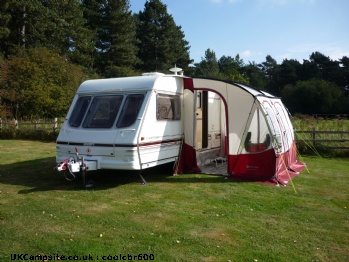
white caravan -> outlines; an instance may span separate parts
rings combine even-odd
[[[140,170],[178,160],[183,140],[183,130],[184,114],[189,113],[184,109],[183,76],[178,74],[179,68],[173,68],[174,74],[167,75],[160,73],[146,73],[141,76],[92,80],[85,81],[81,84],[76,93],[59,134],[56,143],[56,170],[64,172],[68,180],[75,179],[77,173],[81,171],[104,169],[135,170]],[[199,152],[212,152],[207,155],[216,155],[220,153],[221,103],[219,96],[211,92],[197,91],[196,112],[198,123],[196,145]],[[198,158],[205,162],[205,157]],[[208,103],[212,105],[209,111]],[[202,128],[203,124],[208,128]]]

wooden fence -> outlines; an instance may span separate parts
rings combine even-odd
[[[0,118],[0,130],[8,128],[23,129],[33,129],[38,131],[41,130],[51,130],[55,132],[58,132],[63,122],[57,120],[59,119],[55,117],[53,121],[40,122],[42,121],[29,122],[25,122],[27,121],[20,122],[16,120],[10,121],[4,121]]]
[[[313,129],[309,131],[296,131],[295,133],[296,139],[298,143],[311,143],[311,145],[315,147],[320,145],[326,148],[331,149],[349,149],[349,131],[324,131]],[[11,121],[4,121],[0,119],[0,131],[5,128],[14,128],[18,129],[21,128],[25,129],[44,130],[51,130],[54,132],[58,132],[63,122],[57,120],[59,119],[55,117],[53,121],[39,122],[40,121],[31,122],[18,122],[17,120]],[[336,144],[335,147],[333,144]],[[331,144],[333,145],[327,145]]]
[[[349,149],[349,131],[323,131],[317,130],[314,128],[310,131],[296,131],[295,134],[297,142],[311,143],[312,146],[315,147],[320,145],[325,148],[330,149]],[[338,144],[334,147],[333,144]],[[328,144],[332,144],[333,145],[328,145]],[[340,144],[340,146],[337,145]]]

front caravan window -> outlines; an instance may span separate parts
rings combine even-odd
[[[123,99],[123,95],[110,95],[106,96],[95,96],[89,108],[82,126],[85,128],[110,128],[113,124],[118,113]]]
[[[116,127],[120,128],[132,125],[135,121],[138,115],[145,96],[144,94],[122,94],[118,95],[105,95],[87,96],[79,97],[75,105],[69,120],[69,125],[73,127],[78,127],[82,124],[82,128],[111,128],[116,120]]]
[[[172,95],[158,94],[157,97],[157,120],[180,120],[181,118],[181,113],[180,96],[178,95]]]
[[[85,114],[89,104],[91,100],[91,96],[87,96],[83,97],[79,97],[75,105],[71,115],[69,119],[69,125],[73,127],[79,127]]]
[[[120,116],[118,120],[117,125],[118,128],[127,127],[131,126],[135,121],[137,117],[144,99],[144,95],[142,94],[132,94],[128,95],[125,102]]]

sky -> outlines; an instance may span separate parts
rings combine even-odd
[[[349,0],[161,0],[167,7],[168,13],[172,15],[177,26],[180,26],[190,47],[190,57],[198,64],[205,56],[205,51],[209,49],[215,52],[217,60],[224,56],[235,57],[238,53],[246,65],[250,62],[260,63],[265,61],[268,54],[280,64],[285,59],[295,59],[302,63],[304,59],[308,60],[311,53],[318,51],[334,60],[338,60],[344,56],[349,56]],[[131,12],[136,13],[144,10],[145,0],[130,0]]]

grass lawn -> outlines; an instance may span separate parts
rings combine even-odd
[[[138,261],[138,254],[154,256],[154,261],[341,261],[349,261],[349,159],[328,159],[303,156],[310,172],[304,171],[292,181],[295,186],[279,187],[258,183],[226,181],[222,177],[203,175],[186,175],[172,176],[164,169],[152,169],[145,172],[144,177],[149,183],[144,187],[134,173],[108,171],[92,173],[97,187],[93,190],[84,190],[81,181],[68,182],[59,174],[53,172],[55,161],[55,144],[20,140],[0,140],[0,261],[11,261],[15,254],[28,254],[27,259],[31,256],[57,256],[77,256],[81,260],[100,261],[104,258],[121,260],[119,255],[133,256],[133,261]]]

